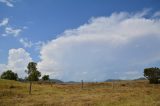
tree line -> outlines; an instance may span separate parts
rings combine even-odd
[[[27,70],[24,71],[29,75],[27,76],[25,80],[31,81],[30,82],[30,86],[32,83],[32,81],[38,81],[41,76],[41,72],[37,70],[37,63],[33,62],[29,62],[28,67],[27,65]],[[146,77],[149,81],[151,84],[156,84],[160,83],[160,69],[156,67],[151,67],[153,68],[145,68],[144,71],[144,77]],[[13,72],[12,70],[8,70],[4,72],[3,72],[1,76],[1,79],[16,80],[20,79],[18,78],[18,74]],[[43,81],[49,80],[49,75],[44,75],[42,78]]]
[[[24,71],[28,74],[28,77],[24,77],[26,78],[23,80],[30,81],[38,81],[41,76],[41,72],[37,70],[37,66],[36,68],[37,64],[38,63],[32,62],[30,62],[27,67],[27,70]],[[2,73],[0,78],[3,79],[14,80],[18,81],[16,80],[21,80],[21,78],[19,78],[17,73],[16,73],[11,70],[8,70]],[[44,75],[42,78],[43,81],[49,80],[49,75]]]
[[[30,83],[29,88],[29,94],[31,94],[32,86],[32,81],[38,81],[39,79],[40,76],[41,78],[41,72],[37,70],[37,63],[33,62],[29,62],[28,67],[27,65],[27,70],[24,71],[28,74],[28,77],[26,77],[26,81],[27,79]],[[18,80],[18,76],[16,72],[15,74],[12,70],[7,70],[7,71],[2,73],[1,78],[2,79],[14,80]],[[45,80],[49,80],[49,75],[44,75],[42,78],[42,80],[47,81]]]

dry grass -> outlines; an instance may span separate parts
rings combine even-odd
[[[115,82],[113,85],[112,82],[100,83],[85,83],[83,89],[81,89],[81,84],[53,84],[52,86],[49,84],[33,84],[32,95],[29,95],[28,92],[29,83],[22,83],[14,81],[2,80],[0,80],[0,106],[160,106],[160,85],[151,85],[146,81],[125,81]]]

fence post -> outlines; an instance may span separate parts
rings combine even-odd
[[[83,80],[81,80],[81,87],[83,90]]]
[[[114,81],[112,81],[112,89],[114,89]]]

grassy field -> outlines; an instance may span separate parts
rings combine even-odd
[[[122,81],[111,83],[113,82],[97,83],[85,83],[83,89],[81,88],[81,84],[39,84],[35,83],[33,84],[32,95],[29,95],[28,92],[29,83],[23,83],[14,81],[4,80],[0,80],[0,106],[160,106],[160,85],[152,85],[147,83],[149,82],[145,81]]]

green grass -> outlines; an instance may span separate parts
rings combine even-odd
[[[146,81],[123,81],[114,83],[114,87],[112,86],[112,82],[100,83],[85,83],[83,89],[81,89],[81,84],[75,84],[71,85],[67,84],[66,85],[56,84],[50,85],[52,84],[40,84],[34,83],[33,86],[32,91],[32,95],[29,95],[28,92],[29,83],[23,83],[14,81],[6,80],[0,80],[0,106],[160,106],[160,85],[151,85]]]

